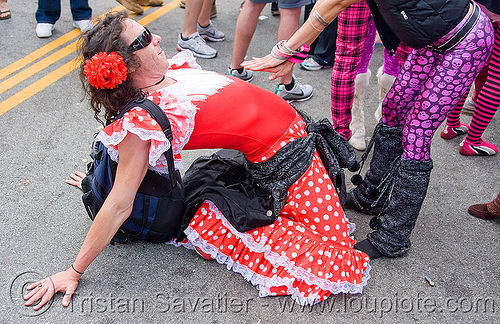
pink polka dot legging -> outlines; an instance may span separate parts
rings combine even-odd
[[[396,80],[383,102],[382,113],[382,121],[390,127],[403,127],[403,158],[410,160],[430,160],[430,145],[434,133],[450,112],[458,103],[483,67],[491,52],[494,39],[493,28],[489,18],[481,12],[478,21],[464,40],[451,50],[437,53],[426,48],[412,50],[408,58],[404,63]],[[454,35],[465,21],[465,20],[433,45],[441,44]]]

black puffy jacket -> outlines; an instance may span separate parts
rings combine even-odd
[[[365,0],[371,11],[375,23],[385,47],[388,51],[393,52],[397,47],[400,41],[416,49],[422,48],[438,40],[443,36],[450,32],[466,15],[469,9],[470,0]]]
[[[490,11],[496,14],[500,15],[500,1],[498,0],[476,0],[476,2],[483,5]]]

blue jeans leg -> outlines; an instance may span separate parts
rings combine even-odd
[[[71,0],[70,2],[71,6],[71,10],[73,18],[73,20],[77,21],[80,20],[87,20],[91,18],[92,14],[92,10],[89,5],[87,0]]]
[[[61,5],[60,0],[38,0],[38,8],[36,12],[36,19],[37,23],[47,23],[54,24],[60,18],[61,10]]]

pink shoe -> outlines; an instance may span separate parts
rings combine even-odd
[[[482,139],[480,144],[473,144],[468,141],[465,138],[460,145],[459,150],[460,154],[470,156],[490,156],[494,155],[498,152],[498,148],[494,145],[483,140]]]
[[[442,138],[447,139],[451,139],[457,136],[467,134],[468,132],[468,125],[466,124],[461,123],[459,127],[455,127],[455,128],[450,126],[446,123],[444,128],[441,132],[440,134]]]

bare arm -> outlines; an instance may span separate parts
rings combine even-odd
[[[319,0],[315,5],[311,11],[311,13],[317,10],[326,21],[330,23],[344,10],[349,6],[362,0]],[[309,45],[319,36],[320,32],[314,29],[308,21],[302,25],[287,42],[287,46],[292,49],[297,49],[305,43]],[[310,16],[309,20],[310,19],[315,19]],[[321,26],[316,23],[315,26]]]
[[[272,72],[273,74],[268,78],[271,80],[275,79],[289,72],[292,67],[293,69],[293,63],[277,59],[270,55],[260,58],[255,58],[251,61],[242,62],[242,66],[250,70]],[[296,50],[304,44],[310,45],[319,35],[321,31],[314,28],[311,23],[318,27],[320,26],[311,15],[308,19],[290,38],[286,43],[287,47],[293,50]],[[318,1],[310,12],[317,10],[324,19],[329,23],[330,23],[345,9],[350,5],[358,2],[362,0],[318,0]]]
[[[135,196],[148,168],[149,142],[142,141],[138,136],[129,133],[118,146],[120,160],[117,169],[116,177],[113,187],[91,226],[78,255],[73,264],[74,269],[70,268],[49,277],[28,287],[32,291],[25,296],[26,306],[33,304],[37,300],[41,298],[41,302],[34,307],[35,311],[40,308],[58,291],[64,292],[63,305],[67,306],[78,284],[78,280],[82,276],[77,272],[83,272],[108,244],[123,223],[131,213]]]

